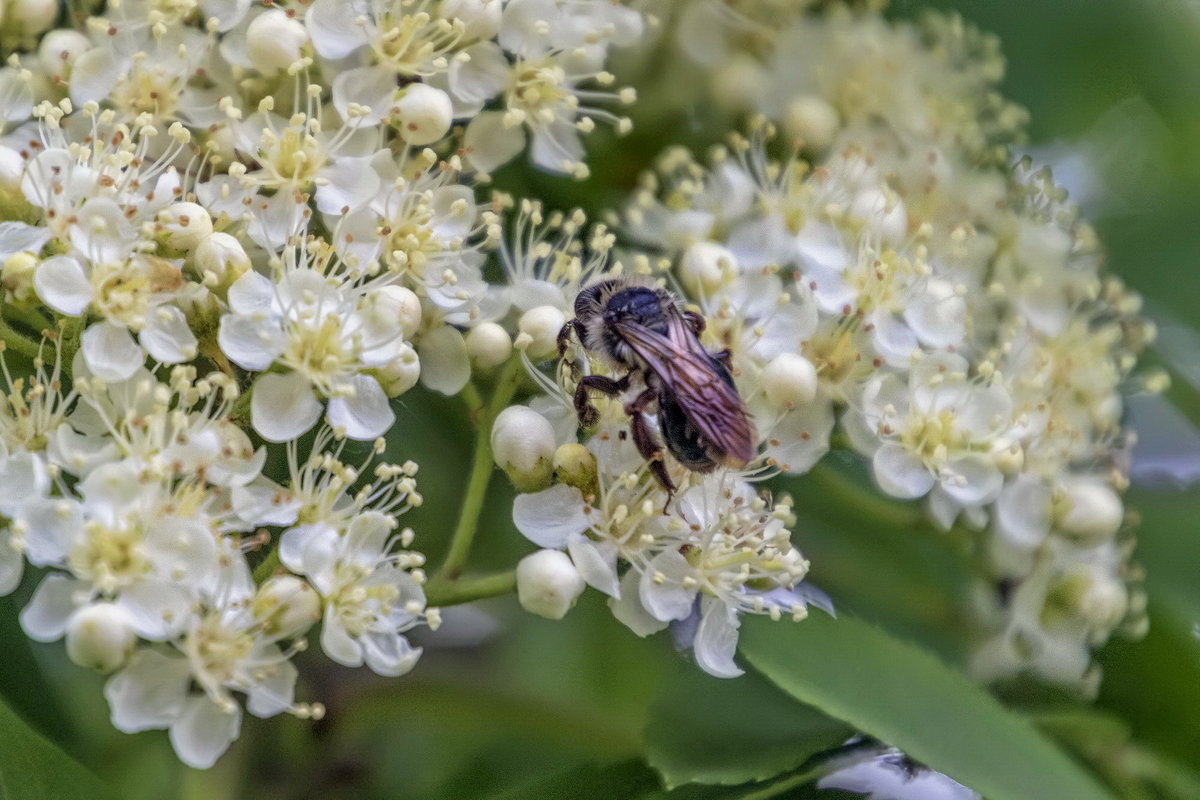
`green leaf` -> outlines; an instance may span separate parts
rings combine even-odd
[[[756,668],[792,696],[887,743],[994,800],[1023,800],[1112,797],[1098,781],[1036,730],[1029,721],[1003,708],[992,696],[930,654],[853,617],[832,618],[819,613],[800,624],[777,624],[761,618],[748,619],[742,634],[742,652]]]
[[[689,783],[724,784],[728,785],[765,780],[798,766],[816,753],[839,744],[852,734],[847,726],[795,701],[754,672],[734,680],[722,680],[704,674],[691,665],[681,664],[680,673],[655,700],[645,735],[648,760],[663,776],[668,787]]]
[[[659,782],[653,771],[640,761],[627,761],[605,766],[586,766],[570,770],[522,784],[490,796],[486,800],[528,800],[532,798],[553,798],[557,800],[633,800],[644,797],[659,788]]]
[[[29,727],[7,705],[0,704],[0,800],[97,800],[110,796],[108,791],[95,776]]]

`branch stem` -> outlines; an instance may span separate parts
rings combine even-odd
[[[442,607],[458,605],[511,593],[516,587],[516,574],[514,569],[499,573],[469,578],[450,579],[438,577],[433,578],[424,586],[428,607]]]
[[[487,491],[494,468],[490,442],[492,425],[497,415],[508,405],[522,379],[524,367],[519,356],[513,356],[500,374],[489,402],[485,409],[478,391],[469,383],[462,393],[477,427],[475,445],[471,469],[457,526],[453,532],[446,558],[434,579],[454,580],[460,575],[469,555],[477,530]]]

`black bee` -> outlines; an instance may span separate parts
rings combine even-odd
[[[572,331],[587,350],[627,373],[618,380],[598,375],[582,376],[577,385],[573,402],[582,428],[592,427],[598,420],[598,412],[588,397],[589,389],[617,397],[639,383],[645,388],[625,404],[635,445],[663,489],[670,495],[676,490],[664,464],[662,449],[643,415],[657,406],[660,428],[668,450],[685,468],[706,474],[720,466],[742,468],[756,456],[756,433],[729,371],[728,353],[714,354],[705,349],[698,338],[706,323],[701,315],[680,309],[678,300],[668,291],[613,278],[583,289],[575,300],[575,318],[564,326],[558,337],[560,357],[565,354]]]

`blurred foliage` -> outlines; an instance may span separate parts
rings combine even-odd
[[[61,645],[30,645],[14,623],[24,595],[0,601],[0,635],[6,660],[0,676],[3,797],[98,797],[98,790],[61,788],[90,778],[63,750],[108,781],[115,795],[130,800],[347,797],[440,800],[459,798],[659,798],[663,800],[846,796],[810,789],[805,760],[842,739],[847,729],[788,698],[758,675],[716,685],[674,652],[668,637],[640,640],[613,619],[600,596],[590,591],[565,621],[557,623],[522,615],[511,597],[450,614],[413,675],[390,681],[313,660],[301,666],[300,698],[325,701],[329,715],[321,722],[246,720],[243,736],[216,768],[202,774],[179,766],[162,731],[128,736],[112,730],[99,678],[67,664]],[[1100,186],[1084,203],[1109,250],[1109,266],[1145,294],[1151,312],[1196,328],[1200,301],[1200,148],[1200,6],[1187,0],[932,0],[893,0],[890,15],[910,17],[929,7],[952,9],[1000,37],[1009,61],[1005,92],[1032,111],[1031,149],[1072,142],[1092,155]],[[1200,645],[1193,628],[1200,615],[1200,495],[1138,491],[1129,498],[1141,517],[1138,559],[1146,567],[1151,629],[1143,642],[1114,641],[1099,655],[1105,676],[1096,705],[1027,686],[1006,687],[1003,696],[1126,798],[1200,797]],[[880,625],[880,646],[910,653],[904,639],[961,666],[969,623],[963,593],[969,578],[964,540],[929,529],[916,506],[882,502],[845,511],[865,479],[859,464],[834,461],[802,479],[778,482],[798,503],[797,543],[813,561],[812,581],[829,592],[840,612]],[[417,390],[397,401],[399,436],[388,456],[419,461],[424,505],[404,518],[435,566],[443,554],[469,467],[472,431],[463,404]],[[703,147],[722,138],[702,108],[657,108],[654,123],[617,142],[606,129],[595,134],[592,171],[611,178],[576,185],[515,164],[498,175],[501,186],[561,207],[581,205],[594,212],[614,205],[667,141]],[[510,524],[511,490],[497,479],[469,570],[506,567],[532,548]],[[969,705],[941,707],[920,723],[892,720],[873,733],[953,739],[954,726],[976,718]],[[846,666],[821,647],[819,630],[795,629],[796,662],[836,671]],[[675,783],[690,776],[734,786],[686,786],[668,792],[647,759]],[[1022,721],[1012,723],[1046,759],[1060,759]],[[926,656],[913,656],[920,668],[953,674]],[[26,732],[16,714],[62,749]],[[743,783],[781,770],[796,770],[764,783]],[[940,686],[932,679],[918,690],[938,698]],[[1181,402],[1197,402],[1197,392],[1184,385]],[[750,660],[763,667],[766,658],[755,648]]]

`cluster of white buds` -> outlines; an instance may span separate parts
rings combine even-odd
[[[1090,689],[1097,676],[1089,654],[1119,628],[1134,633],[1144,628],[1144,607],[1123,522],[1124,456],[1130,438],[1122,426],[1123,390],[1153,388],[1131,376],[1139,351],[1153,336],[1153,327],[1139,316],[1140,299],[1102,272],[1097,239],[1044,169],[1004,166],[1005,143],[1020,135],[1023,116],[994,94],[1003,69],[992,42],[955,21],[930,17],[924,31],[836,7],[792,14],[762,37],[754,69],[770,92],[745,100],[779,122],[756,116],[748,137],[735,135],[702,164],[680,148],[666,152],[624,209],[625,232],[654,254],[671,260],[678,282],[709,319],[704,341],[731,354],[736,380],[767,437],[763,450],[769,466],[802,475],[833,443],[868,458],[879,490],[900,500],[925,499],[933,522],[978,531],[992,585],[982,593],[991,636],[977,651],[976,671],[988,679],[1029,670],[1053,681]],[[699,2],[689,11],[730,36],[736,21]],[[799,427],[805,447],[773,452]]]

